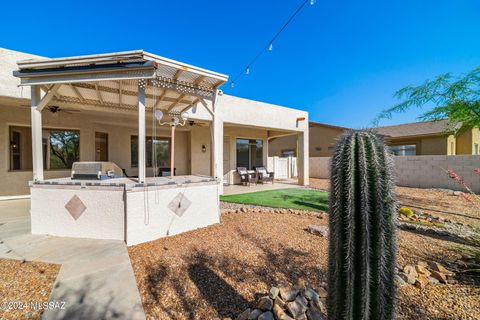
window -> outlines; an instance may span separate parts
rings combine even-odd
[[[394,146],[389,146],[389,149],[393,154],[397,156],[401,156],[416,155],[416,145],[398,145]]]
[[[479,145],[478,143],[474,143],[474,155],[479,155]]]
[[[55,130],[49,130],[49,136],[48,143],[50,147],[50,154],[49,169],[71,169],[73,162],[79,161],[80,157],[79,151],[80,147],[80,133],[77,131]]]
[[[236,145],[237,161],[237,167],[245,167],[250,170],[255,169],[253,168],[263,166],[263,140],[257,139],[237,139]]]
[[[42,133],[42,153],[44,169],[70,169],[73,162],[80,160],[80,135],[79,131],[71,130],[49,129],[44,129]],[[30,127],[22,126],[12,126],[9,128],[10,136],[10,170],[32,170],[32,148],[31,131]]]
[[[147,167],[153,167],[154,164],[157,167],[170,167],[170,138],[162,137],[157,137],[155,140],[151,137],[146,137],[146,159],[145,159]],[[138,136],[131,136],[131,167],[138,167]],[[154,154],[156,154],[156,159],[154,159]]]

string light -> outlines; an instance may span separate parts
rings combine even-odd
[[[296,16],[304,7],[308,3],[313,6],[316,2],[316,0],[304,0],[301,5],[300,5],[283,25],[279,30],[270,40],[265,47],[261,49],[255,57],[248,63],[246,68],[242,69],[242,71],[230,81],[231,87],[234,88],[235,86],[235,82],[239,80],[243,74],[247,74],[246,75],[250,74],[250,69],[257,60],[263,53],[265,51],[273,51],[273,43],[277,38],[286,28],[290,23]]]

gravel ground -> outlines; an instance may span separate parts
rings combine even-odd
[[[0,319],[10,320],[19,319],[40,319],[41,314],[41,310],[35,310],[29,303],[42,303],[48,301],[54,282],[60,268],[59,265],[36,262],[24,262],[16,260],[0,259]]]
[[[311,216],[265,212],[249,212],[223,214],[220,224],[182,234],[135,246],[129,248],[129,252],[146,313],[150,319],[214,319],[235,316],[254,303],[259,296],[266,293],[269,287],[280,284],[292,285],[300,279],[315,286],[326,280],[327,249],[328,245],[327,239],[307,233],[305,229],[309,224],[325,225],[328,219]],[[457,260],[463,258],[462,249],[465,245],[449,240],[435,238],[428,235],[404,231],[400,231],[398,264],[401,268],[407,263],[415,263],[420,260],[439,262],[458,274],[455,284],[442,284],[421,289],[409,285],[398,288],[398,319],[480,319],[480,294],[479,279],[462,273],[462,267]]]
[[[430,189],[413,188],[403,187],[396,187],[396,193],[400,206],[408,207],[415,211],[429,214],[451,220],[453,222],[465,224],[476,227],[480,227],[480,211],[467,202],[460,196],[453,195],[447,192]],[[320,179],[310,178],[310,188],[328,191],[330,186],[329,179]]]

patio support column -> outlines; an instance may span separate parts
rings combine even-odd
[[[37,84],[31,87],[31,122],[32,144],[32,153],[33,175],[33,181],[39,181],[44,180],[43,159],[42,132],[42,117],[41,110],[37,109],[37,107],[41,100],[40,88]]]
[[[213,113],[211,127],[211,173],[213,177],[219,180],[219,194],[223,194],[223,137],[224,127],[223,121],[218,111],[217,100],[216,94],[213,100],[212,105],[214,111]]]
[[[145,157],[146,159],[145,143],[146,139],[145,134],[145,88],[139,81],[138,92],[138,183],[145,183],[146,172],[146,168]]]
[[[307,130],[306,132],[302,132],[298,134],[298,161],[297,165],[298,171],[298,183],[305,186],[309,185],[309,135]]]

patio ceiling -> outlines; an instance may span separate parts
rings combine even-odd
[[[205,100],[212,100],[218,87],[225,83],[229,78],[225,75],[179,62],[158,56],[140,50],[124,52],[63,58],[26,60],[17,62],[19,69],[13,74],[21,79],[21,86],[28,86],[37,85],[49,96],[48,104],[52,104],[56,101],[69,104],[88,105],[106,108],[136,111],[138,107],[138,86],[145,88],[145,104],[147,109],[160,109],[167,113],[179,113],[187,110],[199,103],[208,108]],[[41,110],[45,105],[40,105]]]

